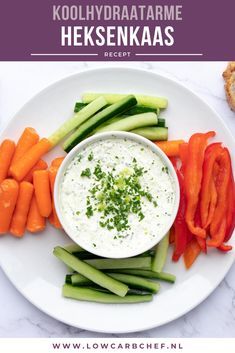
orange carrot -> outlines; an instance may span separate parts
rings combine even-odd
[[[36,131],[36,130],[30,127],[27,127],[23,132],[18,141],[16,147],[14,155],[11,163],[11,167],[15,163],[34,145],[39,141],[39,136]],[[10,167],[10,172],[11,174],[11,169]]]
[[[56,167],[60,167],[60,166],[62,163],[65,157],[57,157],[59,158],[55,158],[51,163],[51,166]]]
[[[27,223],[26,228],[29,232],[34,233],[43,231],[45,228],[46,223],[45,218],[41,216],[37,204],[35,195],[34,195],[31,202],[30,209],[28,215]]]
[[[16,180],[21,181],[28,173],[44,154],[48,152],[52,146],[49,140],[45,138],[42,138],[38,143],[34,145],[17,161],[12,165],[11,172],[12,175]]]
[[[15,143],[12,141],[8,139],[7,139],[3,141],[0,148],[0,183],[7,177],[9,168],[14,154],[15,148]]]
[[[184,255],[184,262],[187,269],[189,269],[194,262],[198,256],[200,254],[201,250],[200,246],[195,238],[193,238],[187,245],[183,257]]]
[[[48,167],[47,163],[44,160],[40,159],[35,165],[24,178],[24,181],[32,182],[33,180],[33,175],[34,171],[39,170],[46,170]]]
[[[155,142],[156,145],[161,148],[162,151],[169,157],[178,157],[179,155],[179,146],[185,141],[181,140],[172,140],[168,141],[163,141]]]
[[[52,166],[49,169],[49,175],[50,183],[52,198],[52,212],[49,218],[50,223],[56,228],[57,228],[61,229],[62,227],[56,212],[54,202],[54,186],[56,175],[57,175],[58,167]]]
[[[47,170],[39,170],[34,172],[33,177],[33,181],[35,189],[35,194],[39,211],[42,217],[48,217],[51,213],[52,209],[52,204],[50,188],[49,174]]]
[[[0,234],[4,234],[4,233],[8,232],[10,225],[17,200],[19,189],[18,183],[15,180],[11,179],[5,179],[0,185]]]
[[[24,181],[20,183],[19,188],[19,193],[14,213],[13,215],[11,224],[10,229],[11,234],[12,234],[17,237],[22,237],[25,231],[26,221],[27,223],[27,217],[29,210],[34,189],[33,185],[28,182]]]

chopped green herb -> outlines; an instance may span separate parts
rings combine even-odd
[[[88,157],[88,161],[92,161],[94,157],[92,150]]]
[[[85,176],[89,178],[91,175],[91,173],[90,168],[86,168],[86,169],[82,171],[81,176],[84,177]]]

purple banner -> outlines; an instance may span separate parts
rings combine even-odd
[[[143,1],[135,0],[118,1],[96,0],[19,0],[1,1],[0,10],[0,61],[21,61],[105,61],[186,60],[235,60],[234,32],[233,27],[235,11],[235,1],[229,0],[147,0]]]

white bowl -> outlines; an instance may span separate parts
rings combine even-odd
[[[70,151],[64,160],[58,172],[55,183],[54,196],[56,211],[60,221],[65,231],[72,240],[86,250],[98,256],[115,258],[130,257],[138,255],[150,249],[158,243],[170,229],[175,219],[179,204],[179,188],[178,179],[171,162],[162,150],[152,142],[141,136],[127,132],[104,132],[90,137],[80,143]],[[175,198],[172,213],[162,232],[150,242],[148,248],[145,243],[142,247],[138,247],[138,251],[132,248],[125,252],[125,256],[122,256],[122,251],[116,245],[117,255],[108,253],[106,249],[102,249],[102,247],[94,248],[93,244],[83,244],[82,239],[78,239],[78,237],[74,235],[65,217],[61,206],[60,191],[60,187],[65,171],[75,156],[87,146],[95,142],[115,137],[118,138],[128,139],[149,147],[153,152],[157,154],[168,168],[169,173],[172,177],[175,194]]]

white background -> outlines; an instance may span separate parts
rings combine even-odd
[[[49,63],[45,62],[39,63],[11,63],[0,63],[0,129],[26,101],[50,83],[67,75],[75,73],[88,68],[107,66],[127,66],[151,70],[180,82],[195,92],[215,109],[228,126],[235,136],[235,114],[229,109],[225,99],[223,84],[222,73],[227,64],[223,62],[204,62],[200,63],[176,62],[104,63],[63,62]],[[211,296],[195,309],[183,317],[159,328],[143,332],[124,335],[105,335],[109,337],[235,337],[235,266],[233,266],[226,278],[219,286]],[[77,329],[58,322],[39,311],[23,298],[12,285],[0,269],[0,305],[1,309],[0,320],[0,337],[104,337],[104,335]]]

